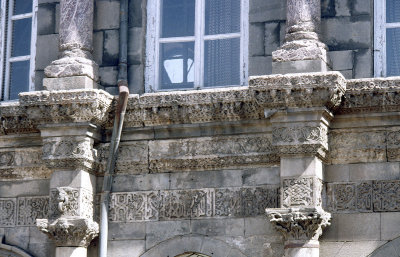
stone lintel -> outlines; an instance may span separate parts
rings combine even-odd
[[[87,76],[74,76],[70,77],[50,78],[44,78],[43,81],[43,85],[46,90],[52,91],[56,90],[77,89],[96,89],[98,88],[98,84],[91,78]]]

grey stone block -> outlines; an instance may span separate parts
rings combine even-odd
[[[222,171],[209,171],[199,172],[195,171],[193,172],[171,173],[170,180],[171,183],[170,186],[171,189],[191,189],[206,188],[229,187],[237,187],[242,185],[242,170],[224,170]]]
[[[361,49],[356,51],[355,50],[354,63],[354,78],[364,78],[373,77],[373,60],[372,51],[369,49]]]
[[[348,70],[353,69],[353,51],[349,50],[345,51],[332,51],[328,52],[328,54],[330,58],[332,66],[332,70],[337,71]]]
[[[143,48],[144,34],[144,29],[136,27],[133,28],[130,28],[128,32],[129,34],[128,56],[128,61],[129,65],[136,64],[142,64],[144,46]]]
[[[94,30],[112,29],[116,29],[119,28],[120,16],[120,6],[119,1],[109,0],[96,0],[95,2],[94,25]]]
[[[127,239],[135,240],[146,239],[146,223],[142,222],[132,222],[130,223],[109,223],[109,229],[108,236],[109,240],[129,240]]]
[[[22,195],[48,196],[49,194],[49,180],[30,180],[28,181],[15,181],[11,183],[9,182],[4,181],[0,182],[0,193],[1,197],[14,197]]]
[[[371,32],[372,27],[370,21],[361,20],[357,21],[353,21],[350,17],[335,17],[333,18],[323,19],[321,23],[322,41],[328,45],[329,49],[334,50],[349,50],[354,49],[367,48],[372,47],[372,43]]]
[[[329,17],[334,17],[336,15],[335,4],[335,0],[321,0],[321,14],[322,18]]]
[[[324,61],[320,60],[299,60],[301,61],[279,62],[272,62],[272,73],[275,74],[301,73],[312,72],[325,72],[330,70],[328,66]]]
[[[146,248],[148,249],[161,242],[179,235],[186,235],[190,233],[190,220],[184,220],[182,221],[170,221],[148,222],[146,225]]]
[[[204,241],[204,237],[194,236],[184,236],[182,237],[177,237],[173,239],[167,243],[163,243],[151,249],[140,257],[144,257],[167,256],[165,257],[172,256],[176,256],[184,253],[191,252],[201,252],[201,247]]]
[[[387,162],[385,163],[367,163],[353,164],[349,164],[349,181],[375,180],[400,180],[400,173],[399,164],[395,162]]]
[[[335,6],[336,16],[350,16],[350,6],[351,6],[349,2],[353,1],[351,0],[335,0]]]
[[[320,244],[320,256],[329,257],[337,257],[360,256],[368,256],[372,251],[380,246],[386,242],[384,241],[369,241],[347,242],[326,242],[322,241]],[[384,255],[387,256],[393,256],[391,255]]]
[[[45,76],[44,71],[42,70],[38,71],[35,71],[35,91],[39,91],[44,90],[43,85],[43,79]]]
[[[206,255],[211,256],[226,257],[230,256],[231,249],[230,248],[228,252],[226,248],[226,243],[220,240],[205,240],[202,245],[201,249],[201,253]]]
[[[243,185],[246,186],[264,185],[266,184],[279,185],[280,181],[280,171],[279,167],[264,167],[262,168],[248,169],[243,171],[242,177],[243,181]]]
[[[119,31],[117,30],[108,30],[104,31],[104,43],[103,54],[102,65],[105,66],[117,66],[119,61]]]
[[[282,234],[275,230],[275,229],[271,222],[269,221],[267,217],[263,216],[258,217],[244,218],[245,230],[245,237],[248,237],[258,235],[265,235],[269,237],[269,241],[278,241],[282,240]]]
[[[51,34],[55,33],[55,4],[48,3],[50,4],[43,4],[39,5],[38,10],[38,17],[39,17],[37,21],[37,34],[40,35]]]
[[[38,70],[44,70],[44,68],[48,66],[51,62],[57,59],[59,54],[58,49],[58,34],[51,34],[49,35],[41,35],[37,37],[36,49],[36,54],[35,69]]]
[[[263,0],[251,0],[250,2],[249,17],[249,21],[252,22],[263,22],[270,21],[285,20],[286,14],[286,1],[278,0],[271,0],[267,1]]]
[[[280,45],[280,23],[276,22],[271,22],[273,23],[265,23],[264,27],[265,31],[265,47],[264,52],[265,50],[265,55],[271,55],[273,51],[277,50],[277,49]]]
[[[127,255],[132,256],[141,256],[145,251],[145,240],[122,240],[120,241],[109,241],[108,243],[107,256],[118,257],[126,257]]]
[[[99,69],[100,79],[100,83],[101,85],[106,87],[109,86],[117,86],[118,72],[118,67],[114,66],[110,66],[112,67],[100,67]]]
[[[332,226],[325,229],[325,231],[322,235],[321,240],[328,241],[380,241],[380,236],[381,224],[380,213],[354,213],[350,214],[332,214]]]
[[[33,255],[34,256],[47,256],[55,256],[55,245],[51,243],[29,243],[28,249],[29,253]]]
[[[114,192],[124,192],[141,191],[145,191],[162,190],[169,189],[169,183],[170,185],[169,178],[170,174],[162,173],[158,174],[134,175],[119,175],[114,178],[114,182],[113,189]]]
[[[130,65],[128,69],[128,77],[130,94],[143,94],[144,92],[144,66],[142,65]]]
[[[382,213],[381,216],[381,227],[382,225],[381,232],[381,240],[392,240],[400,236],[400,213],[398,212],[393,212],[391,213]]]
[[[353,76],[353,71],[352,69],[350,70],[340,70],[339,72],[347,79],[351,79],[355,78]]]
[[[324,181],[327,182],[345,182],[349,181],[350,165],[346,164],[341,164],[343,165],[326,165],[325,168]]]
[[[104,90],[107,92],[112,95],[116,95],[115,96],[119,94],[119,90],[117,86],[107,86],[109,87],[104,87]]]
[[[58,3],[56,3],[55,10],[55,33],[59,33],[59,29],[60,17],[60,4]]]
[[[366,15],[364,14],[372,15],[373,13],[373,0],[352,0],[353,4],[352,15]],[[371,20],[372,22],[372,18],[371,16]]]
[[[29,237],[30,235],[29,242],[31,244],[52,244],[52,242],[50,238],[44,233],[39,230],[36,226],[33,226],[29,227]]]
[[[258,56],[256,57],[249,57],[249,74],[250,76],[263,75],[268,75],[272,73],[272,57],[270,56]]]
[[[260,56],[264,55],[264,23],[250,23],[249,28],[249,38],[252,40],[249,40],[249,56]]]
[[[191,225],[191,233],[198,234],[210,236],[244,236],[244,219],[239,218],[237,219],[214,219],[196,220],[192,220]]]
[[[145,3],[147,2],[140,0],[132,0],[130,1],[129,2],[129,27],[142,27],[143,12],[145,12]]]
[[[29,227],[15,227],[11,228],[5,228],[5,237],[4,239],[5,243],[11,245],[16,246],[23,249],[27,249],[28,248],[29,240]]]
[[[93,58],[96,63],[100,66],[102,65],[103,50],[103,46],[104,40],[103,31],[98,31],[100,32],[95,32],[93,35]],[[101,77],[101,74],[100,75]]]
[[[286,29],[286,23],[284,22],[280,22],[280,45],[283,45],[285,39]]]

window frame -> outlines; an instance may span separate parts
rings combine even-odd
[[[10,67],[12,62],[25,61],[29,61],[29,80],[28,91],[35,91],[35,64],[36,50],[37,26],[38,0],[32,0],[32,11],[28,13],[13,15],[14,0],[2,0],[1,0],[1,30],[0,35],[1,39],[0,52],[0,97],[1,101],[12,101],[18,99],[9,99],[10,85],[10,74],[11,70]],[[12,38],[12,31],[13,21],[27,18],[31,18],[31,30],[30,53],[29,55],[21,56],[11,57]],[[3,33],[7,30],[7,34]],[[8,1],[8,9],[7,6],[7,1]]]
[[[162,0],[148,0],[147,5],[147,24],[146,47],[145,82],[145,92],[169,91],[186,90],[207,89],[237,86],[246,86],[248,83],[248,39],[249,21],[248,17],[249,13],[249,0],[240,0],[241,15],[240,26],[240,32],[214,35],[205,35],[205,0],[195,0],[195,36],[160,38],[161,30],[161,4]],[[204,44],[205,40],[220,39],[228,39],[230,38],[240,38],[240,85],[235,85],[213,86],[204,87]],[[194,61],[195,66],[194,75],[194,88],[161,89],[159,76],[160,54],[160,43],[172,43],[174,42],[194,42],[195,46]]]

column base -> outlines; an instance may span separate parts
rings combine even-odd
[[[56,253],[55,257],[86,257],[87,255],[87,248],[81,247],[56,247]]]
[[[316,72],[326,72],[331,70],[327,63],[325,61],[321,60],[301,60],[297,61],[275,62],[272,63],[272,73],[275,74],[301,73]]]
[[[51,91],[62,90],[84,89],[96,89],[98,88],[98,84],[92,79],[86,76],[75,76],[71,77],[51,78],[44,78],[43,81],[43,87],[47,90]]]
[[[54,61],[50,65],[45,68],[45,73],[46,77],[51,78],[59,78],[81,76],[85,76],[90,78],[95,81],[98,81],[98,72],[99,66],[92,60],[88,59],[84,57],[74,57],[66,56],[62,58]]]

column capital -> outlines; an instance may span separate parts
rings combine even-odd
[[[277,231],[281,232],[285,239],[287,243],[300,242],[304,243],[313,240],[317,241],[322,233],[322,229],[330,225],[331,214],[325,211],[321,208],[315,207],[317,208],[303,208],[295,209],[297,208],[283,209],[266,209],[267,215],[270,221],[274,226]]]
[[[97,237],[99,232],[99,227],[97,223],[90,219],[75,217],[68,218],[62,218],[52,221],[45,219],[37,219],[37,225],[38,229],[49,236],[55,243],[57,247],[87,247],[93,239]]]

